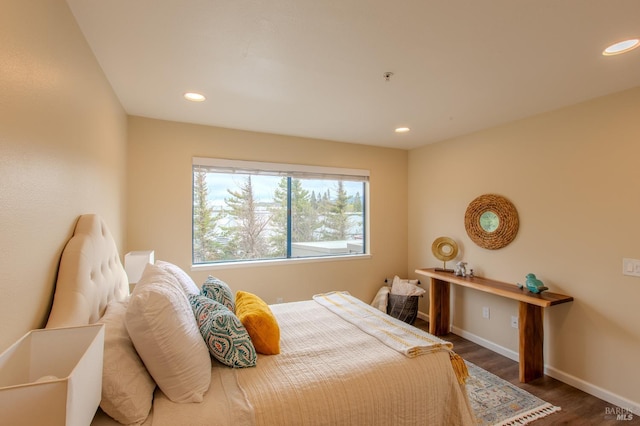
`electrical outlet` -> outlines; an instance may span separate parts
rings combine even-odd
[[[518,321],[518,317],[516,316],[511,316],[511,327],[516,328],[520,327],[519,326]]]
[[[490,317],[490,308],[488,307],[483,307],[482,310],[482,317],[485,319],[489,319]]]

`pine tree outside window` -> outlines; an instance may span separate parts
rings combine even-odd
[[[193,240],[192,260],[194,265],[248,261],[339,256],[350,256],[367,253],[367,235],[368,171],[364,170],[202,158],[193,158]]]

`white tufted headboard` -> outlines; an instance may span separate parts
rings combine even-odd
[[[128,278],[120,260],[117,247],[110,232],[105,223],[97,214],[86,214],[79,217],[72,237],[64,248],[61,258],[53,302],[46,328],[74,326],[93,323],[101,317],[109,301],[113,299],[121,300],[128,296],[129,292]]]

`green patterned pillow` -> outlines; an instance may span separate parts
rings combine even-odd
[[[248,332],[238,318],[228,308],[214,300],[202,295],[188,295],[201,334],[212,356],[221,363],[234,368],[251,367],[256,365],[257,359],[257,354]]]
[[[235,302],[233,294],[229,286],[224,282],[210,275],[203,285],[200,294],[203,295],[220,303],[227,307],[231,312],[235,312]]]

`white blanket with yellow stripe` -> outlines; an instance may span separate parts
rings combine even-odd
[[[366,333],[376,338],[389,347],[396,350],[410,358],[425,354],[444,350],[449,352],[453,368],[460,383],[464,383],[468,375],[464,361],[454,353],[452,344],[426,332],[394,318],[352,296],[347,292],[330,292],[313,296],[313,300],[359,328]]]
[[[390,347],[411,358],[427,353],[431,353],[446,348],[447,350],[452,348],[452,344],[386,314],[368,305],[346,292],[331,292],[313,296],[314,300],[347,321],[355,325],[365,332],[375,337]]]

